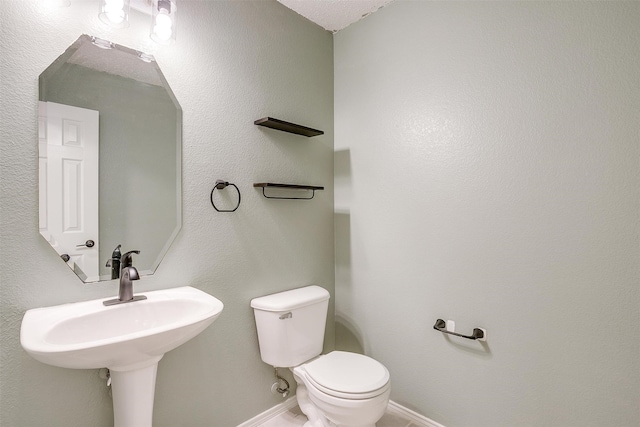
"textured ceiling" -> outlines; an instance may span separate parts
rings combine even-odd
[[[279,2],[329,31],[336,32],[363,18],[388,4],[394,0],[278,0]]]

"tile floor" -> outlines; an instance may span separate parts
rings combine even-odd
[[[301,412],[298,406],[296,406],[291,409],[268,421],[260,425],[260,427],[302,427],[307,420],[306,416]],[[402,418],[397,415],[387,412],[376,425],[376,427],[417,427],[417,425],[406,419]]]

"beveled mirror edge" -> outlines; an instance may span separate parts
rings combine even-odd
[[[53,61],[39,76],[38,95],[38,101],[44,101],[44,94],[47,92],[46,87],[46,79],[57,72],[67,61],[80,47],[84,42],[91,39],[88,35],[83,34],[74,42],[60,55],[56,58]]]

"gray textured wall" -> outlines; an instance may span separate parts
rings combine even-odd
[[[26,309],[88,299],[112,297],[118,291],[115,282],[83,285],[37,233],[37,113],[38,75],[82,33],[95,35],[132,48],[153,53],[183,109],[183,228],[156,274],[134,284],[140,291],[188,285],[210,292],[225,303],[224,312],[212,326],[190,342],[167,354],[159,364],[154,426],[234,426],[282,401],[269,392],[273,370],[260,360],[250,299],[265,294],[314,283],[333,291],[334,274],[333,231],[333,61],[332,36],[274,1],[180,1],[177,44],[156,50],[148,39],[150,17],[132,11],[130,29],[111,30],[98,21],[96,1],[73,1],[69,8],[45,10],[39,1],[3,1],[1,12],[1,120],[0,235],[1,321],[0,422],[1,426],[112,426],[111,401],[97,371],[64,369],[46,366],[30,358],[19,346],[20,321]],[[266,200],[251,184],[266,181],[316,184],[327,187],[310,202]],[[217,214],[209,204],[209,193],[217,178],[237,183],[242,192],[242,204],[235,214]],[[326,135],[309,139],[256,127],[253,120],[270,115],[324,130]],[[326,346],[333,347],[333,322],[330,318]]]
[[[352,337],[351,345],[382,361],[390,370],[393,384],[392,399],[448,426],[637,426],[640,419],[640,238],[640,2],[443,2],[397,1],[335,35],[336,255],[336,324]],[[487,345],[444,336],[431,328],[438,317],[456,320],[458,332],[470,333],[476,325],[488,329]]]

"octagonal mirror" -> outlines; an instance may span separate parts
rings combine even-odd
[[[119,274],[119,254],[134,250],[141,252],[132,259],[140,274],[153,274],[181,228],[181,148],[182,110],[154,58],[134,50],[83,34],[39,76],[39,232],[84,283],[115,279]]]

